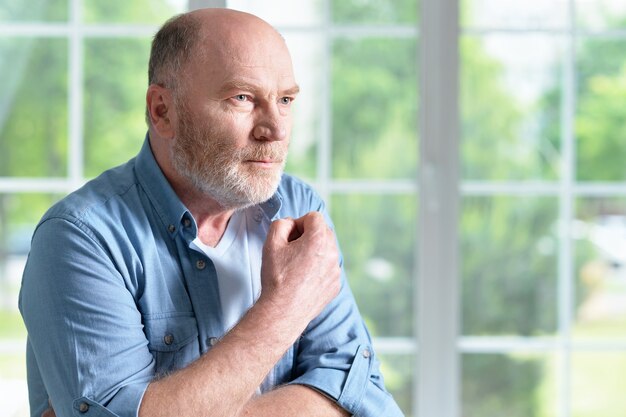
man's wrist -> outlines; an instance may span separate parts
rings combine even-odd
[[[288,314],[281,314],[281,311],[269,303],[261,301],[257,301],[246,313],[242,318],[222,339],[220,344],[251,346],[255,346],[260,351],[268,355],[268,359],[272,358],[278,360],[300,335],[301,331],[294,330],[294,326],[289,318]]]

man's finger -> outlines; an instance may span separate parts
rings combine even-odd
[[[48,408],[42,413],[41,417],[56,417],[56,415],[53,409],[52,408]]]
[[[277,242],[286,243],[295,239],[300,236],[298,235],[294,220],[291,218],[287,218],[283,219],[279,219],[271,223],[269,228],[267,237],[267,241],[272,242]],[[297,236],[293,236],[295,229]]]
[[[312,211],[299,218],[294,220],[297,227],[301,235],[306,231],[312,231],[322,227],[326,225],[324,217],[321,213],[316,211]]]

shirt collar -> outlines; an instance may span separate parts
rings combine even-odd
[[[273,221],[278,217],[278,212],[282,205],[282,197],[280,192],[276,192],[270,199],[265,202],[260,204],[260,206],[265,213],[268,218]]]
[[[192,236],[196,236],[196,223],[189,211],[179,198],[173,189],[157,163],[149,143],[149,137],[147,133],[144,143],[137,157],[135,167],[138,180],[151,202],[169,235],[174,238],[183,225],[187,227],[193,227]],[[259,205],[270,219],[275,220],[282,205],[282,197],[279,190],[267,201]]]
[[[186,207],[178,197],[158,165],[150,147],[149,139],[149,135],[147,134],[143,145],[137,157],[135,169],[138,180],[151,202],[164,226],[172,238],[177,234],[184,219],[191,219],[191,215]]]

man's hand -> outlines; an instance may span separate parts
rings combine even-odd
[[[274,221],[270,227],[263,251],[261,274],[262,290],[259,302],[267,302],[279,310],[280,314],[296,319],[304,327],[321,312],[324,307],[337,295],[340,289],[340,277],[339,254],[334,233],[327,225],[322,214],[318,212],[311,212],[298,219],[285,219]]]
[[[41,417],[56,417],[56,415],[53,409],[52,408],[48,408],[42,413]]]
[[[52,405],[50,399],[48,401],[48,408],[42,413],[41,417],[56,417],[56,415],[52,407]]]

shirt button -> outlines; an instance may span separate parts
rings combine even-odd
[[[172,224],[171,223],[168,227],[168,231],[171,233],[174,233],[176,231],[176,227]]]
[[[171,345],[174,341],[174,336],[172,334],[168,334],[164,336],[164,343],[167,345]]]
[[[364,349],[362,353],[362,355],[364,358],[368,358],[372,355],[371,354],[370,350],[366,349]]]
[[[204,269],[206,266],[206,262],[203,260],[201,259],[196,262],[196,268],[200,270]]]
[[[215,337],[209,337],[206,342],[208,345],[213,346],[218,342],[218,339]]]
[[[81,402],[79,406],[79,411],[82,413],[86,413],[89,409],[89,404],[85,402]]]
[[[189,218],[185,218],[183,221],[184,226],[186,227],[190,227],[191,225],[191,220]]]

